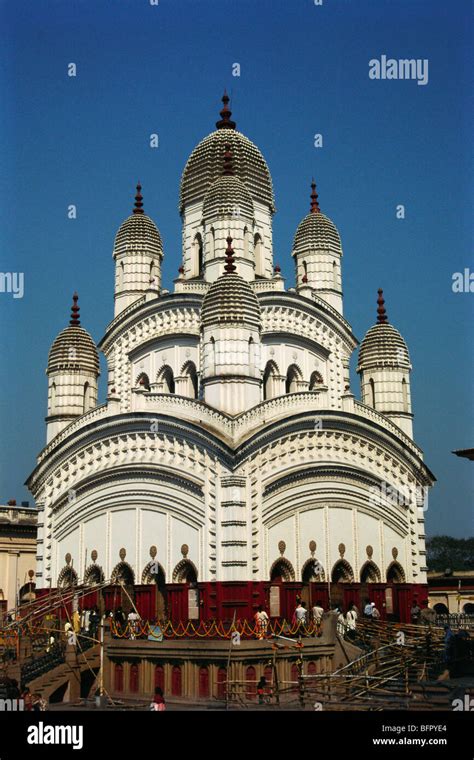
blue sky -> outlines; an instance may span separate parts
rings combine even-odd
[[[0,64],[2,175],[0,179],[0,272],[24,272],[24,298],[0,292],[1,406],[0,501],[31,499],[23,484],[45,442],[46,384],[45,370],[50,342],[68,322],[72,291],[79,291],[82,323],[98,342],[113,314],[113,236],[131,210],[136,180],[142,181],[145,210],[159,226],[165,245],[164,285],[169,288],[180,264],[181,226],[177,207],[180,176],[191,150],[214,127],[224,86],[229,90],[236,126],[260,147],[272,172],[278,211],[273,222],[275,259],[292,287],[291,242],[297,225],[308,210],[311,175],[316,177],[321,208],[337,224],[344,246],[343,277],[345,312],[359,340],[375,321],[377,288],[383,286],[389,318],[406,339],[413,361],[412,386],[416,439],[438,481],[432,492],[427,515],[427,533],[472,534],[473,466],[450,451],[474,445],[472,321],[474,293],[452,293],[452,273],[472,270],[472,168],[468,143],[473,114],[468,95],[472,20],[469,2],[437,0],[324,0],[320,7],[311,0],[160,0],[157,7],[144,0],[1,1],[0,6],[3,46]],[[429,60],[429,80],[425,87],[412,80],[369,80],[369,60],[383,56]],[[149,147],[149,134],[159,133],[159,149]],[[77,220],[68,219],[67,206],[77,205]],[[314,134],[323,134],[323,148],[314,148]],[[71,61],[77,65],[77,77],[66,76]],[[405,205],[405,219],[395,218],[398,204]],[[240,77],[231,76],[233,63],[240,63]],[[105,367],[102,362],[101,401],[105,385]],[[358,378],[354,375],[352,388],[359,394]]]

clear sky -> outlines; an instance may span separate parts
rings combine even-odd
[[[177,206],[180,174],[193,147],[214,128],[224,87],[228,89],[237,127],[261,148],[272,173],[278,210],[274,222],[274,252],[289,286],[293,285],[291,245],[296,226],[309,209],[310,176],[316,176],[321,210],[334,220],[342,236],[344,310],[359,340],[375,321],[377,288],[384,287],[388,317],[406,339],[413,363],[412,384],[416,439],[438,481],[431,494],[427,516],[427,535],[443,532],[460,537],[472,534],[473,465],[450,451],[474,446],[472,322],[474,293],[453,293],[452,274],[474,268],[472,253],[472,167],[469,142],[474,110],[468,97],[472,27],[470,0],[324,0],[321,6],[310,0],[160,0],[157,6],[146,0],[1,0],[0,11],[2,32],[0,149],[3,169],[0,179],[0,272],[24,273],[24,298],[0,292],[0,383],[1,391],[0,502],[31,499],[23,485],[44,442],[47,389],[45,370],[49,346],[68,321],[72,291],[79,291],[82,323],[98,342],[113,314],[113,238],[121,222],[131,211],[136,180],[142,181],[145,210],[157,223],[165,243],[164,286],[169,288],[180,264],[181,225]],[[381,57],[428,60],[428,81],[369,78],[369,60]],[[148,136],[159,134],[159,148],[151,149]],[[77,219],[68,219],[68,205],[77,205]],[[70,62],[77,64],[77,77],[67,76]],[[323,135],[323,148],[314,147],[314,134]],[[102,361],[101,402],[104,398],[105,367]],[[405,206],[405,219],[395,216],[398,205]],[[240,77],[232,75],[234,63],[240,63]],[[358,376],[353,375],[353,390],[359,395]]]

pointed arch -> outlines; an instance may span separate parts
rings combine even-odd
[[[54,381],[53,382],[51,386],[51,403],[50,412],[54,414],[56,403],[56,385]]]
[[[291,364],[288,368],[286,377],[285,386],[285,392],[289,393],[298,392],[298,384],[303,378],[301,370],[297,364]]]
[[[263,243],[260,234],[256,233],[254,237],[254,247],[255,269],[255,273],[257,277],[264,277],[265,275]]]
[[[322,376],[321,373],[315,370],[316,371],[313,371],[310,377],[309,388],[310,391],[319,389],[318,388],[318,386],[324,385],[324,381]]]
[[[406,583],[406,578],[405,573],[401,564],[397,561],[392,561],[388,567],[386,575],[387,582],[396,583]]]
[[[323,569],[322,565],[317,558],[311,556],[304,564],[302,570],[302,580],[304,583],[313,582],[325,582],[326,578],[324,569]],[[320,569],[319,573],[316,573],[314,568],[317,563]]]
[[[369,380],[369,405],[373,407],[372,408],[376,409],[375,400],[375,383],[372,377]]]
[[[296,578],[295,573],[293,566],[289,560],[283,557],[279,557],[278,559],[274,561],[270,569],[270,580],[272,581],[276,580],[280,578],[284,581],[295,581]]]
[[[244,257],[248,258],[249,248],[249,235],[247,226],[245,226],[243,232],[243,247]]]
[[[120,262],[117,269],[118,278],[117,279],[117,287],[118,291],[123,289],[124,281],[124,263]]]
[[[178,562],[173,571],[172,578],[174,583],[196,583],[198,578],[198,572],[196,567],[192,561],[186,558],[185,558]]]
[[[344,559],[339,559],[335,564],[331,572],[331,583],[349,583],[354,581],[354,574],[351,565]]]
[[[193,253],[193,259],[192,266],[193,276],[198,278],[202,277],[203,271],[203,243],[201,234],[197,232],[194,237],[192,249]]]
[[[76,571],[69,565],[64,566],[59,575],[57,585],[62,588],[72,587],[78,585],[78,576]]]
[[[159,371],[157,375],[158,392],[163,393],[175,393],[175,387],[174,374],[172,368],[168,365],[163,365]]]
[[[166,582],[166,578],[164,569],[160,563],[152,560],[145,567],[142,573],[142,577],[141,578],[142,584],[156,583],[158,587],[164,586]]]
[[[215,231],[213,227],[211,227],[209,234],[209,255],[210,259],[213,259],[215,254]]]
[[[135,385],[138,387],[147,391],[150,391],[150,383],[148,375],[144,372],[140,372],[136,380]]]
[[[338,270],[337,263],[334,259],[332,267],[333,283],[333,288],[334,290],[338,290]]]
[[[89,410],[90,406],[91,391],[90,386],[88,382],[87,381],[84,385],[83,390],[83,413],[87,412]]]
[[[134,572],[130,565],[124,561],[120,561],[115,567],[112,572],[111,577],[111,583],[122,583],[126,585],[130,586],[135,584],[135,579]]]
[[[273,360],[269,360],[266,365],[263,376],[263,400],[271,399],[277,395],[276,379],[280,374],[277,364]]]
[[[360,579],[361,583],[379,583],[381,580],[381,576],[380,571],[377,565],[371,560],[367,560],[362,567],[360,571]]]
[[[86,570],[84,574],[84,585],[92,585],[97,584],[103,582],[105,578],[103,570],[101,566],[95,564],[91,564]]]
[[[181,370],[180,375],[187,377],[187,382],[185,390],[186,391],[185,395],[190,398],[198,399],[198,378],[196,366],[194,362],[190,360],[186,361]]]
[[[408,396],[408,386],[405,378],[403,378],[402,381],[402,395],[403,411],[406,413],[410,412],[409,411]]]

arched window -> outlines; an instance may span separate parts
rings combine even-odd
[[[320,386],[324,384],[323,378],[321,374],[317,371],[313,371],[310,377],[309,389],[310,391],[319,389],[318,388],[318,386]]]
[[[319,560],[315,558],[311,558],[306,561],[303,567],[302,572],[302,577],[303,583],[316,582],[325,582],[325,573],[323,568]]]
[[[307,283],[308,280],[307,275],[307,265],[306,261],[304,261],[302,262],[303,270],[303,283]]]
[[[301,374],[297,366],[294,364],[288,368],[285,384],[285,389],[286,393],[293,393],[298,391],[298,381],[302,379]]]
[[[316,675],[317,673],[317,669],[316,664],[314,661],[310,661],[308,664],[307,674],[310,675]]]
[[[405,583],[405,574],[403,569],[399,562],[393,561],[389,566],[387,570],[387,582],[392,583]]]
[[[263,675],[266,680],[267,685],[272,685],[273,681],[273,677],[274,673],[273,668],[271,665],[266,665],[264,669]]]
[[[203,273],[203,245],[201,236],[198,232],[195,236],[193,243],[193,272],[195,277],[201,277]]]
[[[333,272],[333,287],[336,291],[338,288],[338,270],[336,261],[333,261],[332,274]]]
[[[250,337],[248,343],[248,365],[251,373],[252,372],[253,372],[255,364],[254,357],[254,342],[252,337]]]
[[[407,413],[409,412],[408,401],[408,390],[406,380],[404,377],[402,380],[402,390],[403,410],[406,414]]]
[[[67,588],[78,585],[78,576],[76,571],[69,565],[66,565],[61,571],[58,578],[58,586],[62,588]]]
[[[264,262],[263,257],[263,245],[262,240],[259,234],[254,235],[254,246],[255,268],[255,272],[257,277],[263,277],[265,274]]]
[[[285,557],[281,557],[274,562],[270,570],[270,580],[273,582],[283,581],[287,582],[295,580],[295,574],[294,569],[291,563]]]
[[[164,684],[165,680],[164,669],[162,665],[156,665],[154,672],[154,686],[160,688],[164,691]]]
[[[380,573],[379,569],[375,563],[371,561],[367,561],[361,569],[360,574],[361,583],[379,583],[381,579]]]
[[[252,666],[248,666],[245,671],[246,691],[246,699],[255,699],[256,695],[256,669]]]
[[[150,391],[150,383],[148,375],[145,372],[141,372],[138,377],[136,383],[139,388],[148,391]]]
[[[162,393],[175,393],[175,384],[173,371],[169,365],[165,365],[160,371],[157,378],[158,390]]]
[[[290,680],[297,683],[300,675],[299,669],[296,663],[291,664],[290,676]]]
[[[203,666],[199,670],[199,698],[208,698],[210,694],[209,693],[209,673],[208,668]]]
[[[269,360],[266,365],[263,377],[263,399],[265,400],[273,398],[277,395],[276,378],[279,374],[278,368],[274,361]]]
[[[132,693],[138,693],[139,689],[139,667],[137,664],[133,664],[130,666],[129,687],[129,691]]]
[[[56,402],[56,384],[53,382],[51,386],[51,412],[52,414],[55,410]]]
[[[209,254],[211,259],[213,259],[215,254],[215,232],[214,228],[210,228],[209,239]]]
[[[161,564],[155,560],[151,560],[146,566],[143,571],[141,580],[142,584],[156,583],[159,589],[165,588],[166,583],[166,579],[164,570]]]
[[[123,692],[123,666],[120,664],[115,664],[114,671],[114,692]]]
[[[186,376],[187,380],[185,391],[185,395],[190,398],[198,399],[198,379],[196,367],[193,361],[189,361],[183,366],[182,373]]]
[[[216,365],[216,354],[215,341],[214,337],[211,336],[209,344],[210,358],[210,370],[212,374],[215,373]]]
[[[84,385],[83,394],[83,413],[87,412],[89,410],[90,406],[90,387],[88,382],[87,381]]]
[[[436,603],[433,608],[437,615],[449,615],[449,611],[447,606],[443,603]]]
[[[124,263],[120,261],[117,272],[118,274],[118,279],[117,286],[118,290],[122,290],[124,283]]]
[[[171,682],[171,692],[173,696],[181,696],[182,692],[182,678],[181,667],[176,665],[172,667]]]
[[[375,384],[373,378],[369,378],[369,405],[373,407],[374,409],[376,408],[375,401]]]
[[[331,575],[331,579],[332,583],[348,583],[353,582],[354,578],[353,570],[349,563],[345,560],[342,559],[334,565]]]
[[[249,248],[248,231],[247,227],[245,227],[243,233],[243,245],[244,257],[248,257]]]
[[[197,583],[197,568],[190,560],[186,559],[182,559],[176,566],[173,572],[173,583]]]
[[[122,583],[127,586],[133,586],[135,582],[134,573],[130,565],[126,562],[120,561],[115,567],[112,572],[111,581],[113,584],[118,583]]]
[[[84,574],[84,585],[93,585],[104,581],[104,574],[102,568],[95,564],[91,564],[87,569]]]

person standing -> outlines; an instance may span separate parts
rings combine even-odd
[[[155,711],[166,711],[166,704],[163,693],[163,692],[160,686],[155,687],[155,691],[153,699],[150,705],[150,710]]]
[[[314,624],[315,623],[318,627],[321,623],[324,612],[324,609],[320,600],[318,600],[312,610]]]
[[[267,630],[269,621],[269,617],[267,613],[260,604],[254,616],[255,624],[255,628],[257,639],[264,639],[266,635]]]
[[[346,616],[346,625],[347,637],[353,640],[356,636],[356,631],[358,615],[357,610],[354,604],[350,604]]]
[[[410,612],[411,623],[415,625],[417,625],[420,621],[421,610],[417,603],[417,600],[415,599],[412,604],[412,606]]]
[[[364,608],[364,617],[368,618],[372,618],[372,614],[373,608],[372,604],[368,598],[367,597],[366,602]]]
[[[295,609],[294,618],[299,630],[305,626],[307,621],[307,616],[306,603],[300,601]]]
[[[371,605],[372,609],[372,613],[371,616],[372,620],[380,620],[381,616],[374,602],[372,602]]]

